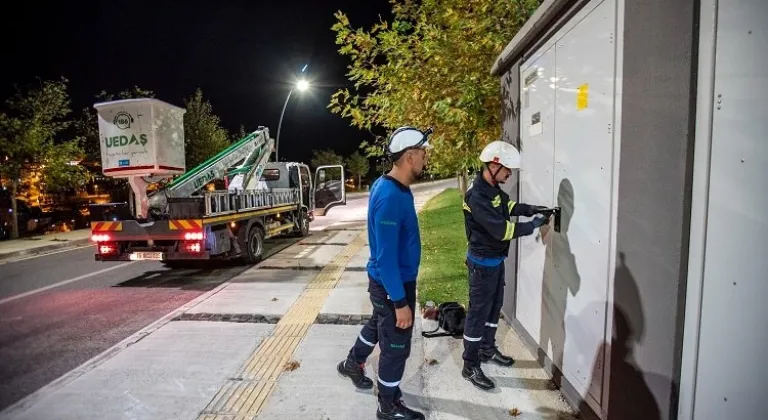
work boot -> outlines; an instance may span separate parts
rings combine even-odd
[[[503,355],[496,347],[489,349],[482,349],[479,351],[479,355],[482,362],[493,362],[501,366],[508,367],[514,364],[515,360],[511,357]]]
[[[337,370],[339,374],[350,379],[357,389],[371,389],[373,386],[373,381],[365,375],[365,364],[359,364],[348,358],[337,365]]]
[[[480,389],[487,391],[495,388],[495,384],[487,377],[479,366],[471,366],[465,365],[462,371],[462,376],[469,381],[474,385]]]
[[[377,419],[382,420],[424,420],[425,416],[421,413],[410,409],[405,406],[401,400],[397,400],[393,402],[389,403],[379,400],[379,406],[377,410]]]

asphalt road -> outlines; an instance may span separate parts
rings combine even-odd
[[[248,266],[219,264],[207,269],[189,269],[171,270],[156,262],[116,262],[102,263],[94,261],[92,247],[86,247],[0,265],[0,410],[28,395],[179,307],[248,269]],[[264,249],[269,255],[289,245],[296,240],[282,239],[274,241]]]

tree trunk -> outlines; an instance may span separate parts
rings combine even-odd
[[[458,174],[458,178],[459,190],[462,197],[466,194],[468,183],[467,175],[466,171],[463,171]]]
[[[358,175],[358,190],[362,191],[361,179],[361,175]]]
[[[11,182],[10,193],[10,197],[12,213],[11,223],[12,221],[11,230],[11,239],[16,239],[19,237],[18,214],[18,208],[16,198],[18,191],[18,181],[14,180]]]

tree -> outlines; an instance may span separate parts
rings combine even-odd
[[[317,168],[324,165],[344,165],[344,158],[340,155],[330,149],[325,149],[323,150],[313,150],[313,156],[310,162],[312,167]],[[330,177],[334,178],[341,177],[343,181],[343,174],[340,174],[338,170],[332,168],[327,170],[326,175]]]
[[[16,198],[19,192],[20,179],[24,170],[34,167],[39,168],[47,188],[52,189],[82,184],[88,181],[89,173],[84,167],[71,163],[81,160],[84,154],[79,145],[79,139],[62,140],[58,138],[70,127],[71,123],[67,118],[71,112],[66,79],[56,81],[40,81],[23,91],[17,88],[17,93],[6,101],[7,110],[0,114],[0,177],[7,180],[10,187],[11,204],[13,213],[11,238],[15,238],[19,236]]]
[[[499,82],[489,71],[495,59],[542,0],[517,0],[510,2],[491,0],[475,0],[471,2],[460,0],[392,0],[394,20],[390,23],[382,21],[369,30],[353,29],[346,15],[340,11],[335,14],[337,22],[332,26],[340,54],[350,58],[348,77],[354,84],[352,91],[345,88],[334,93],[328,106],[335,113],[350,120],[351,125],[368,130],[383,128],[390,130],[402,125],[412,125],[422,128],[433,126],[436,132],[431,136],[435,149],[430,160],[430,168],[437,175],[459,174],[465,181],[467,169],[475,163],[482,147],[501,136],[501,102]],[[380,137],[374,144],[362,143],[369,156],[380,156],[382,150]]]
[[[340,165],[344,164],[344,158],[331,149],[325,149],[323,150],[313,150],[313,156],[311,160],[311,165],[316,168],[323,165]]]
[[[370,165],[368,159],[359,152],[355,151],[354,153],[350,155],[347,159],[347,167],[352,174],[352,175],[357,177],[358,182],[357,184],[359,189],[361,186],[361,177],[367,174],[370,169]]]
[[[229,140],[230,136],[226,129],[220,127],[220,118],[213,113],[212,106],[208,101],[204,101],[202,92],[199,87],[192,97],[185,100],[186,112],[184,116],[186,167],[191,168],[196,166],[225,148],[230,144]]]
[[[96,111],[91,105],[82,109],[80,117],[74,123],[77,132],[81,139],[81,146],[85,153],[85,160],[96,162],[101,162],[100,140],[97,115]],[[95,103],[105,102],[122,99],[154,98],[155,94],[153,91],[144,89],[135,86],[132,88],[124,90],[116,94],[108,93],[103,90],[94,97]]]
[[[235,142],[240,140],[246,137],[248,133],[247,133],[243,124],[241,124],[237,133],[234,134],[232,141]]]

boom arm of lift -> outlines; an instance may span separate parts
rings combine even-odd
[[[242,162],[238,170],[243,170],[245,174],[253,174],[257,171],[260,178],[265,163],[269,158],[273,145],[273,140],[269,138],[269,132],[267,128],[262,127],[251,133],[234,144],[185,173],[162,188],[148,196],[149,207],[156,209],[163,213],[167,205],[167,197],[190,197],[212,180],[221,179],[227,174],[228,169]],[[254,167],[253,163],[257,163]]]

